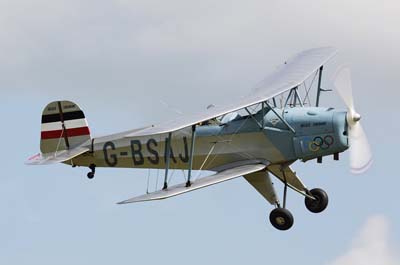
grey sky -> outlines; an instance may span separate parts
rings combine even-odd
[[[398,251],[400,214],[394,201],[400,181],[394,168],[398,157],[399,106],[398,82],[400,35],[400,4],[395,0],[375,1],[182,1],[100,1],[0,0],[0,107],[3,114],[1,162],[3,170],[0,180],[0,209],[4,210],[0,223],[0,264],[79,264],[186,263],[191,260],[193,264],[215,263],[232,264],[278,262],[283,264],[309,260],[314,264],[347,265],[354,246],[352,240],[365,230],[380,231],[385,235],[360,236],[361,240],[375,238],[396,246],[383,249],[390,263],[398,261],[391,253]],[[330,89],[329,77],[338,65],[346,63],[352,67],[356,103],[374,151],[375,163],[369,172],[362,176],[351,176],[347,167],[347,155],[339,162],[326,161],[322,166],[313,162],[296,164],[296,169],[310,187],[323,187],[329,192],[331,203],[326,213],[319,215],[310,215],[304,207],[302,198],[291,192],[289,196],[289,206],[296,218],[293,230],[283,234],[270,227],[267,217],[271,208],[242,178],[164,202],[117,207],[114,203],[145,191],[147,171],[101,169],[93,181],[85,179],[86,169],[72,169],[66,166],[26,167],[21,162],[39,150],[40,113],[45,104],[55,99],[72,99],[82,106],[94,135],[115,132],[170,118],[175,114],[158,101],[162,100],[186,113],[201,110],[211,103],[226,102],[248,93],[253,86],[288,57],[304,49],[328,45],[338,47],[341,54],[328,66],[324,83]],[[335,96],[326,96],[321,100],[324,105],[342,106]],[[368,245],[365,252],[374,252]],[[364,224],[371,229],[361,229]]]

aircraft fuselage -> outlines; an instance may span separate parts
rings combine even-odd
[[[267,161],[272,164],[294,161],[298,159],[307,160],[314,158],[344,151],[348,148],[345,119],[346,112],[336,111],[332,109],[320,108],[288,108],[284,109],[276,109],[296,132],[294,134],[271,110],[264,115],[264,123],[260,122],[262,113],[237,118],[224,124],[205,125],[197,126],[194,146],[193,169],[211,170],[227,164],[248,160],[256,160]],[[167,148],[166,141],[168,134],[163,134],[139,137],[124,137],[124,132],[104,137],[94,138],[91,144],[92,152],[74,159],[74,164],[80,166],[87,166],[94,163],[98,167],[141,168],[157,168],[164,169],[166,165]],[[191,130],[189,128],[172,134],[170,154],[170,169],[188,169],[191,146]],[[260,127],[261,123],[264,127]]]

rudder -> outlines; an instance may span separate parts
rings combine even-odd
[[[41,126],[41,134],[40,149],[42,153],[48,153],[71,149],[84,143],[91,139],[90,132],[87,121],[83,112],[78,105],[70,101],[55,101],[48,104],[44,109],[42,113]]]

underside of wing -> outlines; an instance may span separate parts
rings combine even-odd
[[[244,177],[259,193],[261,195],[271,204],[274,205],[278,202],[279,202],[278,197],[274,188],[273,184],[267,171],[259,171],[244,176]]]
[[[328,47],[305,50],[296,55],[282,65],[277,71],[266,78],[254,89],[251,94],[241,99],[230,104],[217,106],[196,114],[179,117],[178,119],[152,126],[145,129],[130,133],[124,136],[129,137],[149,135],[159,134],[176,131],[186,127],[206,121],[243,108],[268,100],[301,84],[338,52],[335,48]]]
[[[169,189],[162,190],[155,192],[146,194],[123,201],[117,204],[123,204],[164,199],[182,194],[226,181],[235,178],[248,174],[262,170],[266,168],[266,164],[252,164],[250,165],[245,165],[232,168],[219,172],[210,176],[204,177],[197,180],[192,183],[190,187],[186,187],[185,183],[180,184],[173,186],[167,188]]]
[[[307,188],[302,182],[295,172],[288,166],[287,166],[282,169],[280,165],[272,165],[268,167],[268,170],[280,180],[287,183],[289,187],[301,193],[306,193],[307,189]]]

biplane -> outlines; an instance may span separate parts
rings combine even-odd
[[[321,88],[324,65],[338,52],[333,47],[322,47],[304,51],[287,60],[274,72],[257,85],[247,96],[223,105],[212,105],[200,113],[179,116],[175,120],[101,137],[92,137],[84,113],[76,103],[64,100],[51,102],[44,108],[41,119],[41,128],[40,153],[30,158],[26,163],[32,165],[46,165],[56,163],[62,163],[73,166],[84,166],[90,169],[87,177],[91,179],[95,176],[96,169],[102,167],[163,169],[163,186],[156,190],[118,203],[124,204],[164,199],[179,195],[236,178],[243,177],[263,197],[274,207],[269,216],[270,223],[279,230],[287,230],[293,226],[294,219],[290,211],[286,208],[287,192],[288,188],[304,196],[306,209],[314,213],[321,213],[328,206],[328,196],[324,190],[317,188],[309,189],[290,166],[298,160],[305,162],[315,159],[320,164],[324,156],[333,156],[333,160],[339,160],[339,154],[349,149],[350,153],[350,165],[352,173],[361,173],[368,169],[372,162],[371,150],[360,122],[361,116],[355,111],[353,102],[350,72],[349,68],[341,68],[337,73],[333,84],[347,107],[347,111],[319,105],[321,93],[329,90]],[[169,185],[169,176],[173,170],[182,170],[185,174],[185,181],[179,184]],[[280,200],[272,181],[271,175],[283,183],[283,200]],[[213,171],[209,176],[193,178],[193,171]],[[312,88],[314,96],[310,97]]]

